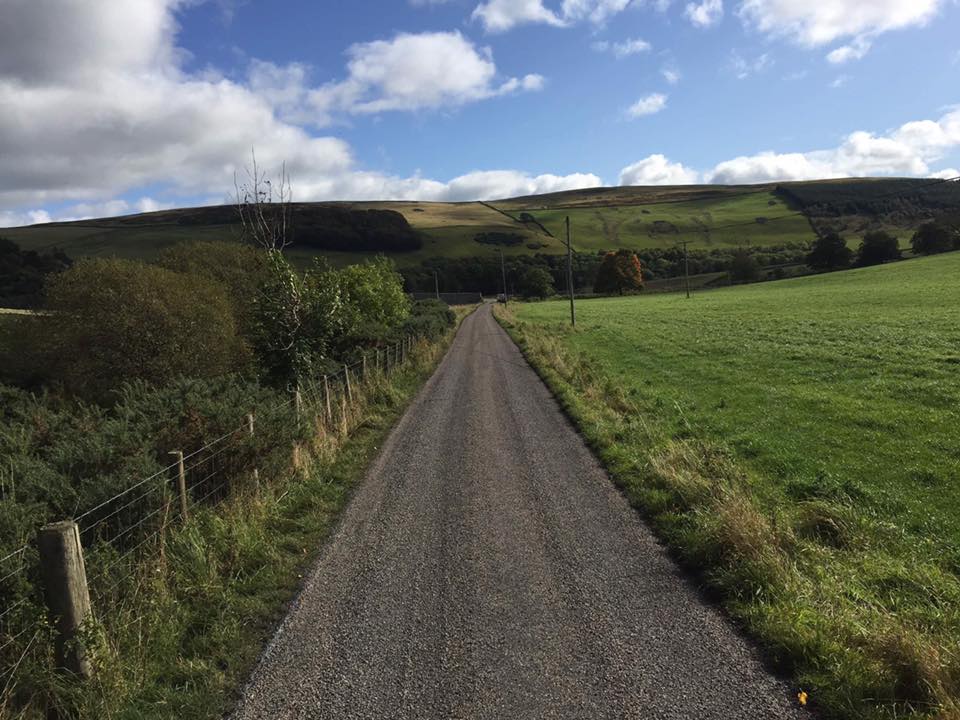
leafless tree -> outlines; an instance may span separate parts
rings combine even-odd
[[[267,250],[282,250],[290,244],[289,234],[292,216],[292,185],[283,162],[279,177],[271,178],[268,172],[259,168],[255,153],[252,149],[251,154],[252,164],[244,169],[246,177],[242,180],[234,172],[235,202],[241,226],[241,239]]]

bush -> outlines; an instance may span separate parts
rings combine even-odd
[[[439,339],[455,322],[455,313],[444,302],[434,299],[427,299],[414,302],[409,315],[400,329],[396,336],[414,335],[432,340]]]
[[[126,381],[139,380],[161,385],[181,376],[210,377],[248,368],[249,356],[237,331],[236,320],[222,285],[197,276],[121,259],[81,260],[69,270],[52,277],[47,287],[47,308],[52,314],[37,325],[49,354],[47,370],[51,379],[62,382],[66,389],[80,397],[103,402]]]
[[[0,306],[15,308],[28,308],[39,307],[42,303],[42,290],[45,276],[51,273],[59,272],[70,266],[71,261],[63,252],[55,251],[51,254],[39,254],[33,251],[22,251],[17,244],[0,236]]]
[[[403,278],[396,271],[392,261],[383,256],[338,270],[327,270],[316,276],[319,282],[334,285],[339,288],[342,305],[343,331],[338,347],[342,355],[359,346],[373,346],[393,329],[401,325],[410,313],[410,299],[403,291]]]
[[[808,265],[813,269],[822,271],[846,268],[851,264],[853,254],[846,242],[839,234],[831,232],[818,238],[814,242],[811,250],[806,259]]]
[[[222,285],[230,301],[241,332],[248,339],[252,336],[257,288],[266,281],[268,274],[268,264],[266,253],[249,245],[218,241],[181,242],[161,252],[155,264],[176,272],[193,274]]]
[[[873,231],[864,235],[857,253],[857,264],[861,266],[877,265],[901,259],[901,254],[897,238],[883,231]]]

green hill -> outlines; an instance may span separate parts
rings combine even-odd
[[[433,257],[457,258],[492,255],[500,248],[508,256],[562,253],[565,217],[570,216],[573,244],[579,250],[667,248],[686,240],[693,248],[765,247],[813,240],[816,229],[834,229],[847,234],[853,246],[865,230],[873,228],[892,230],[905,242],[912,230],[924,220],[945,215],[960,216],[960,188],[958,184],[905,179],[872,179],[740,186],[617,187],[573,191],[484,203],[380,202],[307,203],[295,205],[294,228],[320,232],[335,226],[365,224],[350,217],[361,211],[385,211],[402,216],[419,242],[404,242],[396,247],[368,247],[367,243],[353,240],[352,230],[338,240],[329,236],[321,248],[298,237],[290,255],[304,261],[320,253],[336,264],[352,263],[368,252],[385,252],[405,267]],[[27,250],[62,249],[72,256],[109,255],[149,258],[167,246],[186,239],[235,239],[240,236],[232,207],[175,209],[140,215],[2,229],[0,233]],[[387,223],[394,235],[406,237],[407,230],[394,220]]]

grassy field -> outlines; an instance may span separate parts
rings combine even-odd
[[[830,716],[855,718],[934,714],[955,719],[960,711],[960,290],[960,253],[872,268],[701,293],[688,300],[677,294],[581,302],[575,332],[566,327],[564,303],[529,304],[516,309],[512,330],[627,493],[684,560],[698,567],[732,612]]]
[[[576,248],[581,251],[622,248],[635,249],[668,247],[687,240],[692,248],[735,247],[743,245],[766,246],[791,242],[811,242],[815,236],[806,217],[797,214],[770,191],[744,195],[654,204],[551,209],[545,210],[527,209],[530,213],[557,237],[563,236],[565,216],[570,216],[572,238]]]

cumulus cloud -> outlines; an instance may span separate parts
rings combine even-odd
[[[338,110],[358,114],[455,106],[521,90],[537,90],[544,84],[540,75],[528,75],[521,79],[511,78],[495,84],[497,70],[489,51],[480,51],[457,31],[416,34],[403,33],[390,40],[355,44],[349,48],[348,76],[345,80],[328,84],[311,92],[308,102],[323,116]]]
[[[738,79],[746,79],[752,75],[760,73],[769,68],[773,63],[769,55],[765,53],[752,59],[745,58],[735,50],[731,52],[730,61],[731,68]]]
[[[556,11],[544,5],[543,0],[486,0],[475,7],[471,18],[480,22],[488,32],[496,33],[508,31],[519,25],[530,24],[543,24],[559,27],[566,27],[581,21],[588,21],[600,26],[630,6],[635,0],[564,0]]]
[[[701,2],[692,2],[687,4],[685,11],[685,15],[691,23],[698,27],[708,27],[716,23],[722,18],[724,10],[722,0],[701,0]]]
[[[626,167],[621,171],[619,179],[620,185],[674,185],[697,184],[700,179],[699,173],[678,163],[671,163],[663,154],[655,154]]]
[[[709,176],[710,182],[732,184],[863,176],[932,176],[931,164],[943,158],[948,151],[960,145],[960,110],[953,110],[938,121],[919,121],[907,123],[891,133],[879,135],[863,131],[852,132],[838,148],[801,153],[782,153],[765,152],[750,156],[742,156],[718,164]]]
[[[176,47],[176,11],[189,0],[77,0],[5,0],[0,20],[0,100],[0,152],[5,170],[0,176],[0,223],[38,222],[46,217],[28,208],[74,201],[77,205],[57,212],[59,218],[154,209],[151,203],[98,208],[93,205],[150,186],[168,197],[229,197],[234,172],[244,167],[253,146],[263,167],[278,167],[283,161],[296,182],[297,199],[439,197],[450,191],[445,183],[416,177],[404,178],[358,169],[350,146],[340,138],[313,134],[305,128],[327,122],[331,113],[368,113],[449,106],[543,87],[541,75],[500,78],[489,50],[479,50],[457,33],[399,35],[391,40],[355,45],[350,49],[346,80],[311,88],[309,67],[252,61],[243,81],[230,80],[215,73],[189,74],[182,70],[183,52]],[[536,186],[547,181],[516,173]],[[571,175],[572,184],[595,180]]]
[[[627,109],[627,115],[632,118],[637,118],[658,113],[667,107],[667,98],[666,94],[657,93],[653,93],[641,98]]]
[[[855,43],[838,48],[827,58],[832,62],[842,62],[863,57],[869,49],[872,38],[886,32],[926,24],[935,16],[946,0],[836,0],[818,0],[814,2],[797,2],[793,0],[743,0],[739,13],[746,22],[760,31],[775,36],[789,38],[802,46],[817,47],[845,38],[855,38]]]
[[[680,81],[682,77],[680,71],[671,66],[666,66],[660,72],[668,84],[675,85]]]

